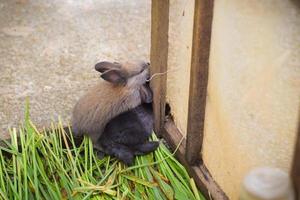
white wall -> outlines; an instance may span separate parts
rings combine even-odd
[[[171,111],[175,118],[174,118],[176,125],[181,131],[184,134],[186,134],[187,121],[188,103],[189,90],[190,68],[191,53],[192,43],[193,27],[194,7],[194,0],[188,0],[184,1],[180,0],[170,0],[169,21],[170,21],[169,30],[169,41],[168,64],[168,70],[170,70],[167,77],[167,102],[169,102],[172,109]]]

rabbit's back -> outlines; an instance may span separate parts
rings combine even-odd
[[[150,135],[152,131],[153,127],[153,115],[151,110],[146,105],[142,104],[126,112],[125,112],[114,118],[107,124],[100,139],[100,143],[104,144],[108,141],[112,141],[128,145],[134,145],[142,143],[146,141]]]
[[[126,88],[113,86],[105,82],[101,82],[93,88],[85,95],[79,100],[75,106],[73,111],[72,122],[73,131],[75,136],[80,136],[83,134],[87,134],[91,137],[92,141],[97,141],[101,134],[105,126],[109,120],[118,115],[126,111],[139,105],[141,101],[139,93],[135,90],[131,90]]]

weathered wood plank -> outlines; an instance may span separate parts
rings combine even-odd
[[[295,199],[300,199],[300,120],[299,118],[298,128],[298,132],[297,136],[295,149],[294,153],[294,157],[293,162],[291,175],[293,180],[296,192],[297,198]]]
[[[151,74],[167,71],[168,49],[168,38],[169,16],[169,0],[152,0],[151,21],[151,50],[150,54],[151,68]],[[154,95],[153,100],[153,107],[155,119],[155,123],[154,128],[156,134],[160,135],[163,126],[165,115],[166,92],[167,76],[166,75],[162,76],[158,76],[151,81],[151,87]]]
[[[209,61],[211,31],[213,12],[213,0],[196,0],[195,2],[194,17],[193,42],[191,64],[190,80],[189,97],[188,120],[187,131],[187,147],[186,156],[189,163],[193,165],[198,162],[200,158],[200,154],[202,146],[204,127],[205,111],[207,91]]]
[[[189,165],[189,164],[186,159],[185,153],[186,145],[185,140],[184,138],[176,153],[177,158],[179,159],[182,164],[186,167],[189,173],[194,179],[198,187],[205,196],[207,199],[211,199],[211,197],[216,200],[227,200],[229,199],[226,195],[220,188],[217,184],[213,179],[207,169],[203,163],[197,163],[199,164],[193,166]],[[172,120],[167,120],[165,124],[163,132],[163,136],[170,145],[172,149],[175,149],[176,147],[180,142],[183,136],[181,132],[178,130],[176,126]]]

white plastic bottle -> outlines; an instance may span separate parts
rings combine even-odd
[[[240,200],[295,200],[293,188],[291,182],[289,175],[285,172],[277,168],[261,167],[250,171],[246,176],[243,182],[240,195]]]

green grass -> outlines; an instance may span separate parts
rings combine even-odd
[[[140,156],[136,157],[134,166],[127,167],[115,159],[108,156],[102,159],[98,158],[93,149],[91,141],[86,137],[79,147],[75,147],[75,142],[73,138],[65,133],[61,122],[52,125],[50,132],[38,131],[30,119],[29,114],[29,107],[27,103],[24,126],[19,129],[13,129],[10,131],[11,135],[11,141],[0,147],[0,199],[10,200],[14,199],[18,200],[37,199],[76,199],[80,200],[91,199],[116,199],[120,200],[131,199],[159,200],[160,199],[199,200],[204,198],[196,187],[194,181],[189,176],[184,167],[175,159],[173,155],[162,143],[155,152],[144,156]],[[158,140],[153,133],[151,140]],[[71,140],[71,144],[67,144],[67,140]]]

